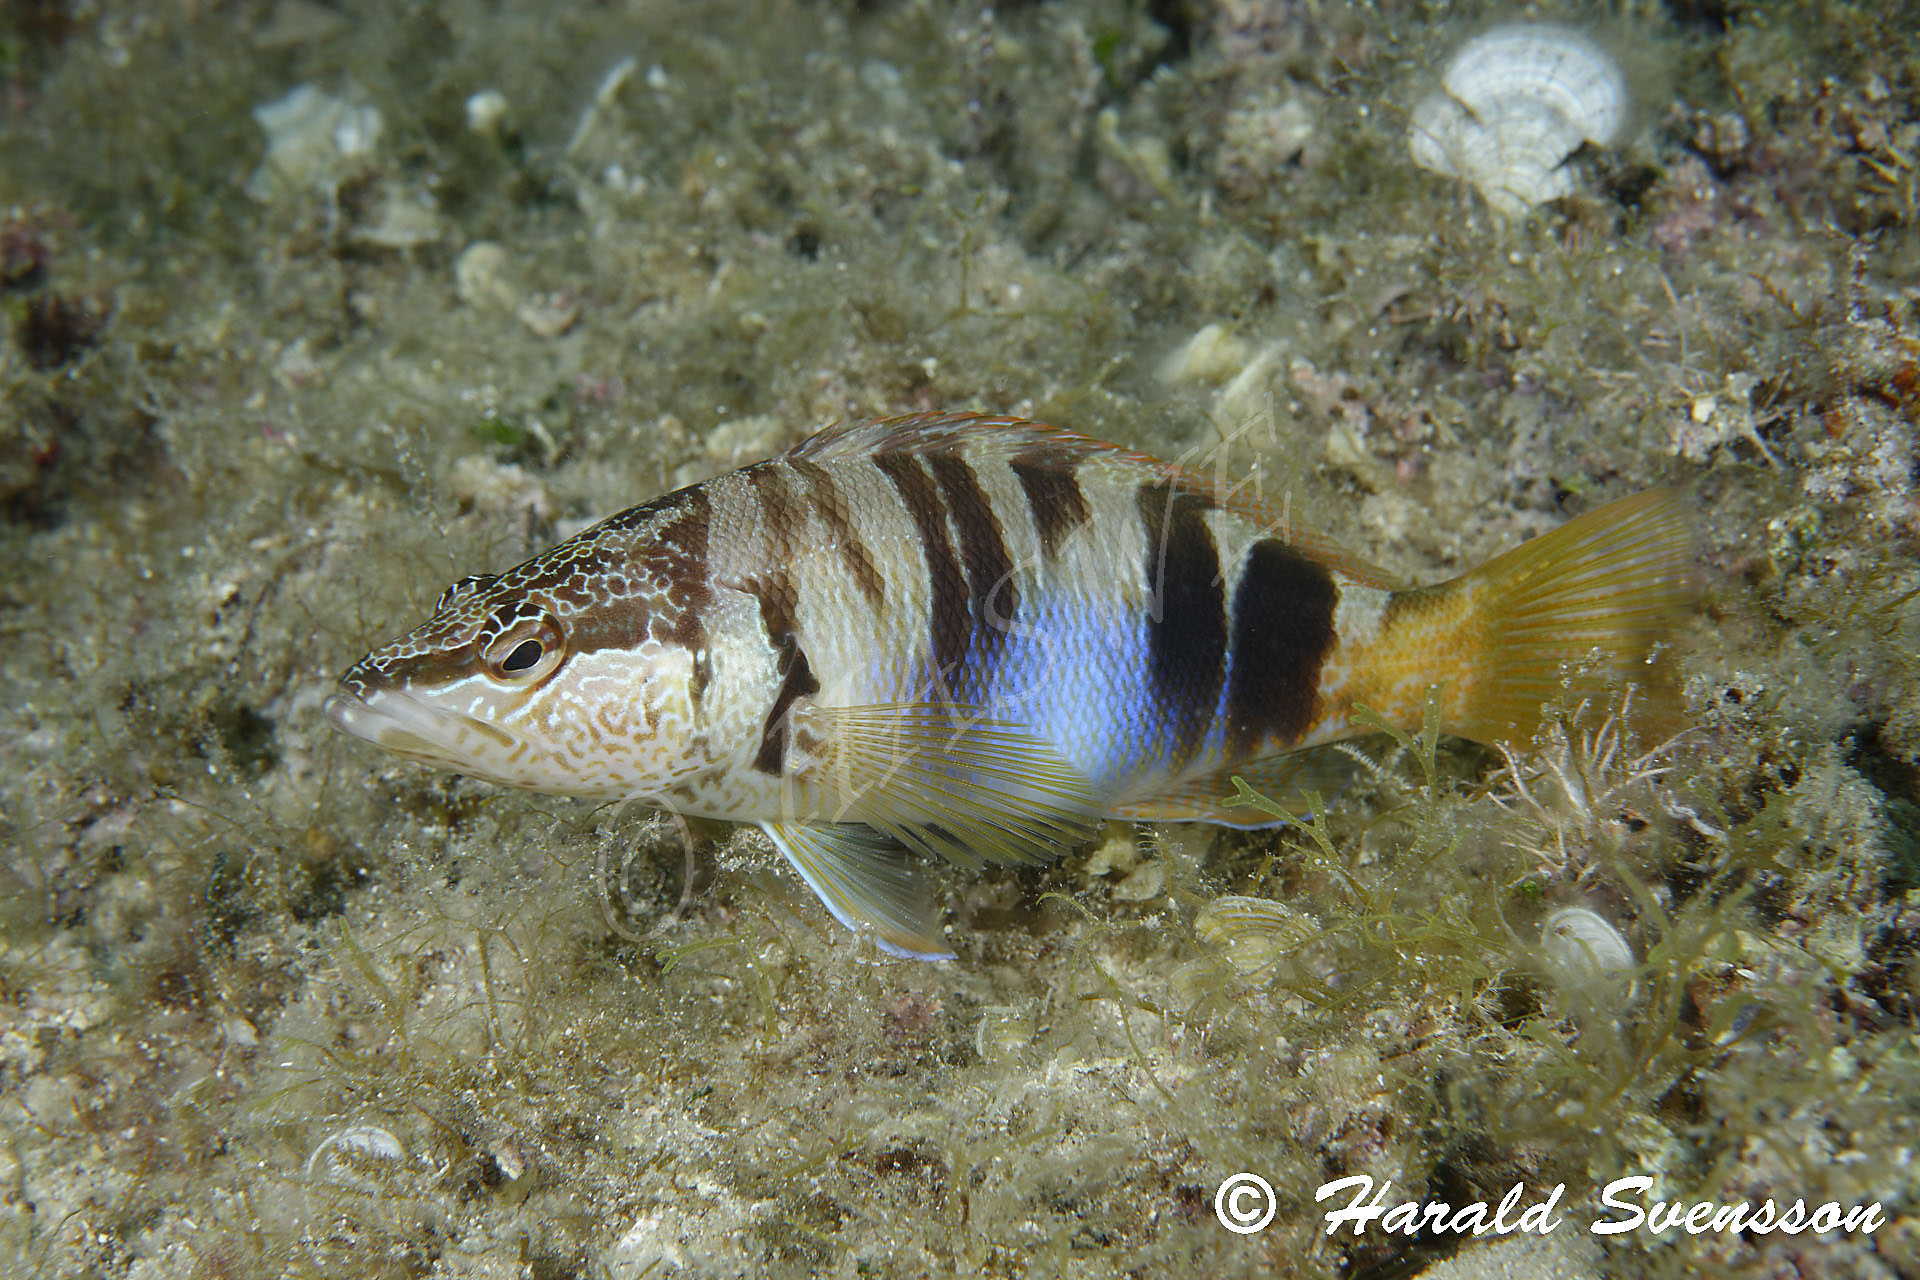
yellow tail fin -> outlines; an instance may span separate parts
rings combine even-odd
[[[1434,592],[1460,592],[1469,602],[1469,673],[1448,696],[1447,731],[1484,742],[1529,737],[1538,726],[1543,705],[1555,698],[1607,700],[1620,680],[1636,683],[1635,725],[1644,735],[1661,736],[1678,728],[1678,698],[1666,663],[1648,660],[1656,644],[1669,638],[1695,600],[1695,540],[1683,492],[1659,488],[1615,501],[1515,548]]]

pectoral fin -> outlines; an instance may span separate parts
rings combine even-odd
[[[989,717],[973,708],[914,703],[810,709],[809,714],[825,745],[816,772],[807,780],[820,784],[838,818],[875,827],[907,845],[969,867],[987,863],[1034,863],[1049,860],[1093,838],[1101,819],[1088,780],[1051,745],[1022,726]]]
[[[854,931],[869,934],[885,952],[909,958],[935,960],[952,958],[943,938],[931,884],[923,869],[914,866],[912,854],[884,835],[863,826],[843,824],[821,825],[763,823],[762,828],[838,921]]]

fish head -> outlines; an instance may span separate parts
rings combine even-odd
[[[504,785],[552,793],[605,797],[663,795],[700,765],[691,735],[704,652],[681,634],[690,606],[676,586],[676,566],[583,536],[503,574],[465,578],[446,590],[428,621],[369,653],[345,672],[324,708],[335,727],[400,756]]]

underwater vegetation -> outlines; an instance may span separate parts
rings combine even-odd
[[[699,6],[35,4],[0,9],[0,673],[0,1265],[9,1275],[523,1277],[1534,1273],[1902,1276],[1919,1272],[1920,567],[1920,48],[1874,4],[1360,7],[1239,0],[1181,4]],[[465,574],[500,569],[630,504],[778,451],[826,422],[939,408],[1035,416],[1215,471],[1408,581],[1440,581],[1623,493],[1668,483],[1697,495],[1703,608],[1672,648],[1685,731],[1653,726],[1638,699],[1563,699],[1498,750],[1386,727],[1357,743],[1344,779],[1277,832],[1115,824],[1058,864],[943,879],[957,960],[916,966],[851,946],[756,834],[627,807],[518,795],[357,750],[320,713],[336,673]],[[1543,170],[1555,189],[1520,209],[1414,162],[1408,130],[1465,45],[1524,17],[1607,51],[1631,100],[1616,127]],[[1464,1203],[1565,1184],[1566,1227],[1549,1238],[1325,1233],[1316,1187],[1362,1173],[1406,1197]],[[1637,1175],[1656,1199],[1881,1204],[1873,1234],[1585,1233],[1600,1186]],[[1215,1219],[1215,1189],[1241,1171],[1275,1188],[1273,1222],[1244,1236]]]

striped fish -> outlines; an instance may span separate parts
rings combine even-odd
[[[936,413],[830,430],[789,452],[620,513],[515,568],[454,583],[425,623],[355,663],[326,707],[337,727],[397,754],[509,786],[593,797],[634,797],[688,814],[758,824],[837,918],[898,955],[948,955],[920,853],[967,865],[1039,862],[1087,841],[1106,817],[1258,825],[1262,816],[1222,804],[1236,772],[1258,786],[1284,783],[1291,753],[1363,732],[1356,706],[1414,727],[1436,685],[1445,730],[1487,742],[1532,731],[1548,698],[1597,692],[1640,667],[1690,601],[1691,540],[1678,495],[1653,490],[1603,507],[1452,582],[1408,590],[1207,478],[1145,455],[1022,420]]]

